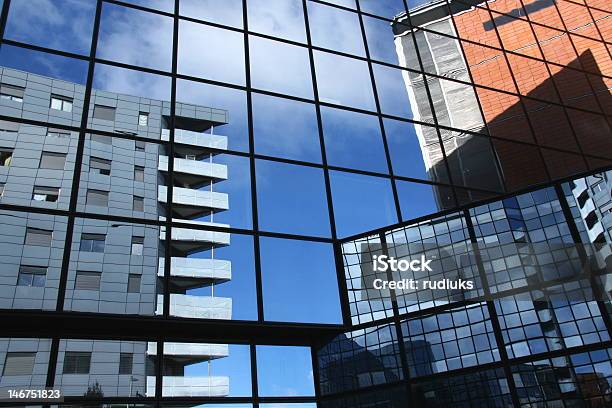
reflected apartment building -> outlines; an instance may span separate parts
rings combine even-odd
[[[104,220],[76,218],[63,309],[78,312],[153,315],[163,314],[164,281],[169,282],[171,316],[204,319],[232,319],[232,299],[214,296],[214,287],[231,280],[231,262],[215,257],[215,248],[230,245],[230,234],[193,229],[188,226],[228,225],[215,223],[215,214],[229,209],[229,195],[215,190],[215,183],[228,178],[228,166],[215,163],[215,152],[227,149],[227,138],[214,133],[229,121],[229,112],[215,108],[177,103],[174,139],[174,157],[168,157],[170,102],[96,90],[92,91],[90,107],[84,107],[85,86],[6,68],[0,68],[1,95],[0,110],[2,115],[50,123],[48,128],[7,121],[0,122],[0,180],[2,203],[31,207],[68,210],[79,134],[54,128],[54,124],[78,126],[83,108],[89,108],[88,128],[140,138],[138,140],[95,134],[86,135],[76,211],[124,216],[132,219],[163,220],[168,216],[185,224],[185,228],[173,228],[169,244],[165,228],[150,224],[115,223]],[[0,307],[4,309],[29,309],[56,310],[67,222],[67,217],[48,214],[0,211],[0,251],[3,267],[0,273]],[[155,342],[85,340],[60,340],[56,384],[69,396],[101,391],[104,396],[155,396],[155,367],[159,359]],[[229,392],[229,378],[209,372],[186,375],[186,366],[228,356],[228,345],[166,343],[164,353],[163,396],[226,396]],[[0,340],[0,389],[19,386],[44,387],[51,340],[21,339]],[[168,214],[168,184],[173,179],[172,214]],[[169,160],[173,160],[173,178],[168,174]]]

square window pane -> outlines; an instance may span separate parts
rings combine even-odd
[[[252,84],[254,88],[305,98],[312,99],[313,95],[309,55],[307,48],[296,46],[253,36],[249,36],[249,41]]]
[[[331,244],[314,242],[261,237],[260,243],[263,290],[264,315],[265,321],[340,324],[342,321],[333,248]]]
[[[254,257],[254,244],[252,236],[223,232],[215,232],[203,229],[193,229],[187,224],[173,227],[172,232],[173,239],[171,243],[170,252],[171,262],[170,315],[181,318],[249,320],[258,320]],[[157,311],[161,311],[161,300]],[[160,267],[163,273],[165,265]]]
[[[418,119],[412,111],[417,90],[412,81],[416,74],[403,70],[389,67],[377,64],[373,64],[373,68],[376,87],[378,94],[382,113],[395,116],[412,119],[413,118]],[[429,108],[429,101],[424,99],[421,102],[425,108]]]
[[[32,4],[31,0],[15,0],[10,3],[9,13],[4,35],[5,38],[30,44],[80,54],[88,55],[90,51],[93,23],[96,6],[96,2],[92,0],[79,0],[70,2],[56,1],[45,1]]]
[[[243,9],[241,0],[180,0],[180,15],[196,19],[202,20],[238,28],[242,28],[243,24]]]
[[[365,56],[365,51],[358,14],[326,5],[309,1],[308,4],[308,14],[313,46],[329,49],[359,56]]]
[[[436,213],[443,210],[455,207],[456,206],[451,186],[430,185],[405,181],[396,180],[396,186],[399,198],[402,217],[404,221]]]
[[[306,42],[306,36],[303,6],[301,0],[248,0],[248,14],[249,30],[255,32],[304,43]]]
[[[314,386],[312,372],[312,361],[310,348],[306,347],[276,346],[265,346],[261,345],[256,347],[257,359],[258,387],[260,396],[314,396]]]
[[[388,18],[393,18],[396,16],[405,12],[405,8],[403,0],[360,0],[359,3],[362,12],[369,13]]]
[[[251,359],[249,346],[236,344],[194,343],[179,343],[165,342],[164,347],[164,365],[170,367],[177,367],[177,375],[166,374],[163,378],[163,397],[193,397],[194,388],[210,397],[248,397],[252,395],[250,368]],[[208,361],[204,358],[185,359],[182,354],[187,350],[205,357],[209,355]],[[177,381],[189,381],[198,385],[184,387],[175,385]],[[189,406],[200,405],[192,402]],[[208,403],[202,406],[208,408]]]
[[[360,175],[336,171],[331,171],[330,175],[334,212],[338,237],[344,237],[392,224],[398,222],[390,180],[383,178]]]
[[[378,117],[354,112],[331,108],[323,107],[321,111],[325,142],[328,165],[383,173],[388,173],[388,169],[380,126]]]
[[[370,74],[366,62],[315,50],[314,55],[319,96],[321,101],[339,105],[343,105],[366,110],[375,111],[375,105]]]
[[[436,128],[417,124],[389,119],[384,119],[384,128],[393,167],[393,171],[395,175],[431,181],[448,182],[447,171]]]
[[[4,211],[0,212],[0,250],[2,254],[0,258],[0,269],[2,276],[0,283],[0,290],[3,294],[0,304],[0,309],[55,310],[57,299],[57,288],[59,284],[65,241],[65,234],[67,226],[67,217],[22,212]]]
[[[255,143],[255,152],[259,154],[317,163],[321,163],[321,150],[315,105],[287,99],[273,97],[256,93],[252,95],[253,111],[253,128]]]
[[[181,103],[188,113],[195,107],[188,105],[195,105],[201,107],[206,114],[210,115],[214,122],[224,124],[196,130],[206,134],[217,134],[227,137],[227,145],[229,150],[244,151],[249,151],[247,103],[244,91],[213,85],[183,80],[177,80],[177,101]],[[183,116],[180,110],[176,115]]]
[[[241,85],[245,85],[244,39],[243,34],[227,30],[188,21],[180,21],[179,29],[178,72],[182,74]]]
[[[101,17],[97,51],[97,57],[142,67],[151,68],[167,71],[171,71],[173,22],[172,18],[152,13],[112,4],[104,3]]]
[[[258,160],[256,164],[258,204],[260,227],[263,230],[313,236],[330,236],[329,214],[327,203],[324,174],[321,169],[303,166],[292,165],[262,160]]]
[[[363,16],[365,32],[371,59],[380,61],[395,65],[400,65],[395,43],[396,41],[392,23],[390,21],[368,16]],[[378,2],[378,0],[374,0],[374,2]]]

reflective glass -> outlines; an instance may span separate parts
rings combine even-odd
[[[91,0],[77,0],[70,2],[39,1],[34,6],[30,0],[11,0],[8,18],[4,34],[5,38],[30,44],[73,53],[88,55],[90,51],[93,23],[96,6],[96,2]]]
[[[260,245],[263,291],[264,316],[266,321],[308,323],[318,323],[341,324],[342,320],[333,249],[332,245],[325,243],[261,237]],[[268,389],[268,395],[275,395],[276,391]]]
[[[268,231],[289,233],[301,235],[322,236],[330,236],[329,217],[323,171],[317,168],[285,164],[262,160],[257,160],[256,165],[258,205],[260,228]]]
[[[398,15],[405,12],[405,8],[403,0],[360,0],[359,3],[362,12],[369,13],[388,18],[393,18]]]
[[[397,180],[396,185],[400,202],[400,206],[403,220],[408,220],[427,215],[433,214],[437,212],[454,206],[454,201],[452,192],[450,187],[424,184]]]
[[[314,387],[312,375],[312,364],[310,348],[306,347],[270,346],[265,346],[261,345],[256,347],[257,357],[257,366],[259,393],[263,396],[309,396],[314,395]]]
[[[390,180],[383,178],[354,174],[336,171],[331,171],[330,175],[334,212],[338,236],[344,237],[398,222],[397,218]]]
[[[253,130],[255,142],[255,153],[290,159],[321,163],[321,149],[319,141],[319,134],[315,106],[311,104],[259,94],[252,94],[253,110]]]
[[[306,42],[306,35],[303,6],[301,0],[248,0],[248,8],[249,30],[255,32],[270,35],[276,37],[304,43]]]
[[[210,0],[180,0],[180,14],[187,17],[239,28],[243,27],[242,0],[226,0],[222,1]]]
[[[340,56],[324,52],[315,51],[314,55],[319,97],[321,101],[336,104],[373,111],[375,110],[375,105],[371,81],[367,64],[363,61]]]
[[[309,22],[313,46],[316,46],[359,56],[365,56],[365,50],[363,40],[361,33],[359,18],[357,14],[352,12],[310,1],[308,4],[308,10]]]
[[[179,29],[178,73],[218,81],[241,85],[245,85],[244,39],[244,35],[236,32],[189,21],[180,21]]]
[[[321,111],[328,165],[334,166],[378,172],[383,173],[388,173],[388,169],[378,117],[374,116],[337,109],[323,107]]]
[[[172,18],[130,8],[104,3],[101,17],[97,51],[97,57],[133,65],[167,71],[171,71],[173,22]]]
[[[300,47],[257,37],[251,35],[249,38],[251,77],[253,87],[274,92],[305,98],[312,99],[313,95],[309,56],[307,48]]]

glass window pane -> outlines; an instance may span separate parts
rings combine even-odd
[[[263,230],[313,236],[330,236],[329,215],[326,195],[324,174],[321,169],[303,166],[292,165],[262,160],[258,160],[256,164],[258,205],[260,228]]]
[[[97,1],[87,0],[77,0],[69,2],[59,1],[41,1],[33,4],[30,0],[15,0],[10,3],[9,13],[4,35],[5,38],[39,46],[80,54],[88,55],[90,51],[93,23]]]
[[[384,119],[384,127],[392,163],[394,174],[401,176],[431,181],[448,182],[447,172],[436,128],[396,120]]]
[[[273,97],[254,93],[252,97],[253,109],[253,128],[255,143],[255,152],[260,154],[317,163],[321,163],[321,151],[315,105],[286,99]]]
[[[251,68],[251,78],[253,87],[274,92],[286,94],[299,97],[313,99],[313,94],[309,54],[307,48],[300,47],[257,37],[250,36],[249,41]]]
[[[164,361],[171,367],[182,368],[176,376],[168,374],[163,377],[164,389],[163,396],[170,397],[193,397],[190,387],[178,386],[177,381],[188,380],[192,384],[197,384],[206,390],[206,396],[215,397],[247,397],[252,395],[252,391],[250,371],[250,350],[248,345],[230,344],[182,343],[164,343]],[[200,359],[185,360],[180,353],[190,349],[193,353],[198,353],[202,356],[208,355],[212,358],[207,361]]]
[[[359,56],[365,56],[365,50],[361,32],[358,14],[337,8],[314,2],[308,2],[308,10],[309,22],[313,46],[316,46]]]
[[[379,120],[376,116],[369,115],[331,108],[323,107],[321,111],[328,165],[384,173],[388,173],[388,169],[380,127]]]
[[[368,47],[371,59],[380,61],[395,65],[399,65],[398,55],[396,50],[395,41],[395,35],[393,31],[392,23],[390,21],[367,16],[363,16],[363,19]],[[378,0],[373,1],[378,2]]]
[[[390,180],[382,178],[360,175],[336,171],[330,172],[333,205],[337,231],[339,238],[371,230],[380,227],[398,222],[397,218]]]
[[[413,85],[410,79],[411,74],[407,71],[377,64],[373,64],[373,68],[376,87],[378,94],[382,113],[411,119],[416,116],[412,111],[412,105],[415,95]],[[422,101],[427,107],[429,101]]]
[[[243,34],[227,30],[188,21],[180,21],[179,29],[178,72],[182,74],[241,85],[245,85],[244,40]]]
[[[197,129],[206,134],[217,134],[227,137],[227,146],[228,150],[249,151],[248,122],[246,92],[214,85],[182,80],[177,80],[177,101],[181,103],[185,110],[185,115],[178,110],[177,116],[191,116],[197,107],[201,107],[202,112],[198,112],[203,116],[211,115],[216,123],[223,122],[220,126],[210,126],[205,129]]]
[[[304,43],[306,42],[306,36],[303,6],[301,0],[248,0],[248,16],[249,30],[255,32]]]
[[[262,237],[260,243],[263,289],[264,316],[266,321],[340,324],[342,321],[333,249],[332,244]]]
[[[312,361],[310,348],[306,347],[274,346],[266,346],[260,345],[256,347],[257,359],[257,367],[259,394],[262,396],[314,396],[314,386],[312,374]]]
[[[243,25],[242,0],[180,0],[180,14],[192,18],[211,22],[234,27],[241,28]]]
[[[2,226],[0,232],[0,290],[3,294],[0,300],[0,309],[23,309],[54,310],[57,302],[57,288],[59,284],[67,224],[67,217],[22,212],[4,211],[0,212],[0,221]]]
[[[101,17],[97,53],[97,57],[116,61],[128,64],[167,71],[171,71],[172,53],[172,44],[173,22],[172,18],[117,5],[104,3]]]
[[[314,55],[315,61],[318,90],[321,101],[339,105],[343,105],[366,110],[375,111],[375,106],[371,80],[367,64],[366,62],[319,51],[315,51]]]
[[[359,3],[362,12],[370,13],[388,18],[392,18],[400,14],[405,12],[405,8],[403,0],[360,0]]]
[[[396,185],[400,202],[401,214],[404,221],[435,213],[455,206],[452,190],[450,186],[431,185],[404,181],[396,180]]]

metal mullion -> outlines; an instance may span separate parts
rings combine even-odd
[[[375,77],[365,30],[365,27],[361,13],[360,5],[358,0],[356,0],[357,11],[360,24],[360,28],[365,51],[366,57],[376,109],[377,117],[379,124],[383,146],[387,163],[387,170],[390,177],[393,197],[396,210],[396,214],[397,220],[401,221],[402,217],[399,197],[393,171],[392,162],[383,119],[380,115],[382,114],[381,106],[376,84]]]
[[[171,300],[170,285],[172,262],[172,226],[173,216],[172,209],[174,178],[174,148],[176,104],[176,87],[177,83],[176,76],[178,61],[178,37],[179,23],[178,19],[179,7],[179,0],[174,0],[173,28],[172,59],[171,69],[172,71],[171,84],[170,111],[170,118],[168,143],[166,146],[168,150],[167,186],[166,197],[165,233],[164,250],[163,301],[163,317],[167,319],[170,315],[170,304]],[[157,295],[155,301],[157,303]]]
[[[612,337],[612,319],[603,300],[605,293],[599,286],[597,280],[598,276],[593,274],[589,257],[585,250],[580,233],[570,208],[569,203],[565,195],[561,184],[558,183],[554,185],[556,195],[559,202],[569,230],[576,247],[583,266],[587,269],[587,274],[589,278],[589,282],[594,295],[597,300],[598,309],[606,326],[609,337]]]
[[[512,81],[517,95],[519,99],[519,103],[525,116],[525,119],[527,123],[534,140],[536,133],[528,113],[528,110],[520,93],[520,89],[518,83],[514,74],[511,68],[511,64],[505,51],[503,51],[502,54],[505,62],[509,70]],[[548,181],[552,181],[552,178],[549,171],[541,149],[538,144],[537,152],[543,165],[545,175]],[[500,45],[504,46],[503,45],[502,39],[496,24],[494,22],[493,26],[496,36]],[[490,7],[486,3],[486,9],[492,21],[493,19],[493,15]]]
[[[308,4],[307,0],[302,0],[302,6],[306,36],[310,65],[311,78],[313,87],[313,94],[315,101],[315,109],[316,113],[321,156],[325,186],[331,237],[334,242],[338,240],[336,225],[331,184],[330,167],[327,160],[321,108],[316,71],[308,11]],[[340,303],[344,326],[351,326],[350,306],[342,256],[342,249],[340,245],[334,244],[334,250],[335,268],[340,299]]]
[[[513,377],[508,355],[503,337],[503,333],[501,327],[495,304],[493,300],[485,300],[495,339],[500,358],[506,378],[513,403],[516,408],[521,406],[517,391],[516,384]],[[485,299],[491,296],[491,293],[486,272],[480,251],[478,240],[475,231],[470,212],[466,209],[463,213],[476,262],[479,275],[483,286]]]
[[[4,0],[3,6],[0,10],[0,47],[1,49],[2,42],[1,42],[4,38],[4,34],[8,17],[8,13],[10,8],[11,0]]]
[[[250,354],[250,364],[251,386],[251,395],[253,403],[253,408],[259,408],[259,395],[257,363],[257,359],[256,344],[252,342],[249,344]]]
[[[68,274],[69,269],[75,220],[75,213],[77,209],[80,183],[81,170],[82,166],[86,134],[85,130],[87,127],[89,108],[93,86],[94,66],[93,61],[96,55],[102,5],[102,0],[97,0],[90,52],[90,57],[82,111],[81,122],[75,160],[69,209],[62,262],[59,282],[56,306],[56,311],[63,311]]]
[[[155,400],[157,405],[161,407],[161,400],[163,396],[163,379],[164,371],[163,367],[164,359],[164,342],[163,338],[155,339],[156,345],[156,362],[157,364],[155,368]]]
[[[311,360],[313,376],[314,387],[316,404],[319,406],[321,401],[320,375],[319,361],[318,359],[319,341],[315,339],[310,346],[311,356]]]
[[[428,98],[429,108],[431,111],[434,124],[438,138],[438,140],[444,161],[444,167],[446,170],[449,182],[453,186],[451,189],[455,203],[455,205],[459,204],[458,196],[448,160],[442,137],[440,130],[436,112],[424,67],[419,47],[417,43],[413,24],[412,23],[407,0],[402,0],[405,8],[405,16],[408,22],[408,26],[411,30],[411,36],[420,70],[420,74],[423,78],[423,85]]]
[[[401,327],[401,322],[399,308],[397,301],[397,295],[395,290],[389,289],[393,312],[392,320],[389,324],[393,325],[395,330],[398,344],[398,348],[400,360],[402,367],[403,382],[405,383],[405,390],[409,400],[412,400],[411,378],[410,373],[402,328]],[[379,235],[382,250],[384,255],[389,255],[389,249],[385,233],[381,232]],[[387,270],[386,274],[389,281],[393,281],[393,275],[391,270]]]
[[[248,132],[249,144],[249,158],[250,186],[252,218],[252,227],[255,232],[253,239],[254,261],[255,277],[257,301],[257,321],[261,323],[265,321],[264,315],[265,311],[264,307],[262,270],[261,263],[259,226],[257,194],[256,169],[255,148],[253,117],[252,88],[250,62],[250,55],[248,25],[248,13],[247,0],[242,0],[242,4],[244,35],[245,78],[246,92]]]

